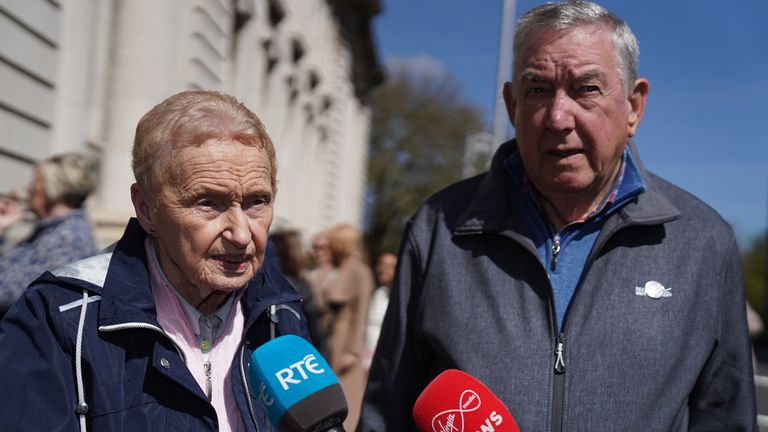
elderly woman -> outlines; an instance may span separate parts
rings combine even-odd
[[[251,351],[278,335],[290,333],[308,337],[297,294],[273,266],[263,261],[274,201],[276,168],[274,148],[259,119],[234,98],[214,92],[178,93],[151,109],[138,123],[133,151],[134,184],[130,190],[137,218],[131,220],[114,250],[59,269],[37,280],[0,324],[0,378],[5,390],[0,398],[0,430],[197,431],[269,431],[266,415],[245,378]]]
[[[86,199],[96,186],[98,179],[98,161],[95,156],[78,153],[65,153],[48,158],[35,166],[34,175],[28,186],[27,210],[33,214],[38,221],[31,235],[0,255],[0,319],[31,282],[46,270],[52,269],[96,253],[96,248],[88,218],[82,207]],[[7,231],[25,218],[26,211],[19,206],[14,194],[0,202],[0,243],[4,242]]]

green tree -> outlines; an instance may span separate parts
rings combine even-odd
[[[368,168],[366,222],[366,245],[373,259],[383,251],[397,252],[405,223],[425,198],[436,191],[461,178],[465,140],[468,134],[482,130],[482,118],[480,110],[463,99],[459,84],[449,75],[420,75],[401,70],[396,72],[372,94],[372,125]]]
[[[766,300],[768,277],[768,255],[767,251],[768,245],[768,234],[766,233],[757,238],[747,250],[742,253],[742,265],[747,299],[755,310],[763,316],[766,316]]]

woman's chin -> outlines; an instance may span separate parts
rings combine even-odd
[[[216,274],[208,281],[207,286],[214,291],[224,291],[228,292],[235,291],[246,286],[247,284],[253,276],[252,272],[249,271],[235,274]]]

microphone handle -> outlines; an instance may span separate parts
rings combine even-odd
[[[330,428],[322,430],[324,431],[322,432],[346,432],[343,427],[342,425],[337,425],[335,426],[331,426]]]

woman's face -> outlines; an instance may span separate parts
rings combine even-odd
[[[329,244],[327,238],[323,237],[316,237],[313,242],[312,247],[312,251],[313,259],[316,265],[321,266],[330,265],[332,262],[331,258],[331,254]]]
[[[142,226],[157,231],[156,248],[161,268],[176,290],[189,301],[202,301],[216,291],[232,291],[244,287],[260,268],[263,262],[268,230],[272,220],[274,198],[271,183],[271,168],[268,156],[260,149],[229,140],[211,140],[198,147],[189,147],[175,150],[160,181],[162,186]]]

